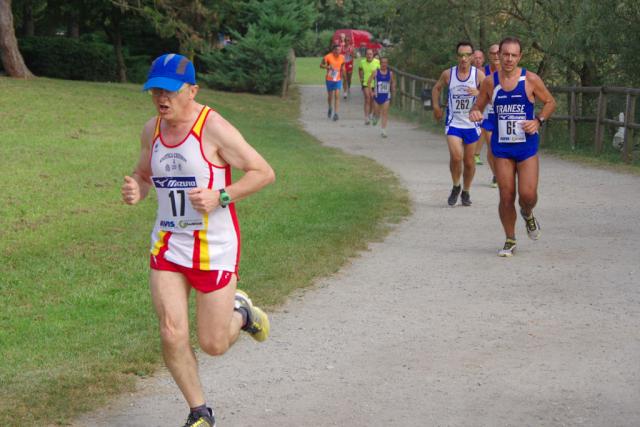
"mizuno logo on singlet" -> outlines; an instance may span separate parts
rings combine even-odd
[[[153,182],[156,188],[193,188],[197,187],[196,177],[152,177]]]

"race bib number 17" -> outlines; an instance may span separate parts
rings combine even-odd
[[[158,219],[160,228],[167,231],[182,230],[200,230],[204,228],[204,223],[203,216],[193,208],[188,198],[188,191],[197,187],[197,182],[195,177],[191,176],[184,176],[162,177],[153,176],[151,178],[156,189],[158,198]]]

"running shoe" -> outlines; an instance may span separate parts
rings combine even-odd
[[[378,124],[379,118],[376,116],[374,116],[372,121],[372,125],[375,126]]]
[[[370,120],[366,119],[364,123],[366,126],[370,125]]]
[[[456,204],[461,191],[461,186],[459,185],[457,186],[453,186],[450,195],[448,199],[448,202],[449,206],[453,206]]]
[[[184,426],[185,427],[216,427],[215,417],[212,408],[207,408],[209,412],[209,416],[197,413],[190,413]]]
[[[270,331],[270,324],[268,316],[258,307],[253,305],[252,301],[245,292],[241,290],[237,290],[235,296],[235,308],[237,311],[240,307],[245,308],[248,314],[246,324],[242,329],[247,332],[257,341],[262,342],[266,340]]]
[[[532,212],[528,218],[522,209],[521,209],[520,213],[525,222],[527,231],[528,237],[533,240],[539,240],[541,233],[541,229],[539,224]]]
[[[344,93],[343,98],[344,99],[346,100],[347,98],[347,93]]]
[[[387,134],[385,129],[382,129],[381,134],[382,138],[387,138]]]
[[[500,251],[499,249],[498,256],[501,257],[511,257],[514,255],[516,247],[516,241],[515,239],[507,238],[505,242],[504,246]]]
[[[495,176],[496,175],[494,175],[491,182],[490,186],[493,188],[497,188],[498,186],[497,180]]]
[[[338,121],[339,119],[339,117],[337,113],[334,113],[333,117],[333,121]]]
[[[483,163],[481,159],[480,155],[474,155],[475,164],[478,165],[483,165]]]
[[[329,108],[328,111],[327,115],[330,120],[332,116],[332,108]]]
[[[461,198],[461,202],[463,206],[471,206],[472,202],[471,201],[469,192],[462,190],[460,198]]]

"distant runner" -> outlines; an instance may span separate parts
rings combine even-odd
[[[380,68],[380,61],[374,58],[374,54],[373,49],[367,47],[365,58],[361,59],[358,67],[358,71],[364,97],[364,107],[365,125],[369,125],[373,118],[373,83],[369,84],[370,77],[376,70]]]
[[[509,257],[513,255],[516,248],[515,224],[517,216],[515,202],[517,192],[521,215],[524,219],[528,236],[534,241],[540,238],[540,226],[532,211],[536,205],[539,170],[538,146],[539,142],[538,130],[556,109],[556,102],[538,75],[518,66],[522,54],[520,41],[516,38],[509,37],[502,40],[499,46],[501,69],[483,82],[479,96],[470,113],[470,119],[477,123],[483,120],[483,110],[490,101],[493,105],[495,130],[492,135],[491,144],[500,196],[499,213],[506,237],[505,245],[497,254],[502,257]],[[534,109],[536,99],[544,104],[536,117]]]
[[[493,156],[491,152],[491,140],[494,127],[494,118],[493,107],[491,103],[488,103],[483,113],[483,120],[481,124],[482,138],[486,142],[487,152],[487,161],[490,167],[492,173],[491,186],[496,189],[497,186],[497,180],[495,174],[495,169]],[[494,44],[489,47],[489,63],[484,69],[487,78],[500,69],[499,44]],[[479,157],[480,152],[479,148],[476,152]]]
[[[344,33],[342,33],[343,42],[341,44],[341,52],[345,59],[345,75],[343,79],[343,95],[344,99],[348,99],[350,96],[350,92],[352,77],[354,62],[354,48],[349,37],[346,37]]]
[[[381,137],[387,138],[386,128],[388,121],[388,112],[392,94],[395,93],[395,77],[393,72],[388,68],[388,58],[382,57],[380,61],[380,68],[373,74],[369,78],[367,82],[369,87],[374,82],[374,120],[373,124],[376,125],[379,118],[381,119]]]
[[[341,52],[340,43],[334,43],[332,47],[332,51],[323,57],[323,58],[319,67],[327,70],[325,81],[326,81],[328,108],[327,116],[334,121],[340,120],[338,115],[340,99],[340,91],[342,87],[342,78],[345,74],[345,59]]]

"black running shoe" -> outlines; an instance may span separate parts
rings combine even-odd
[[[532,212],[528,218],[522,209],[521,209],[520,213],[525,222],[527,231],[528,237],[533,240],[539,240],[541,233],[541,229],[539,224]]]
[[[459,185],[457,186],[453,186],[451,193],[448,199],[448,202],[449,206],[453,206],[456,204],[461,191],[461,186]]]
[[[198,413],[190,413],[188,417],[187,421],[184,427],[216,427],[215,416],[211,408],[207,408],[209,412],[209,416]]]
[[[330,120],[332,117],[332,110],[330,107],[328,110],[327,116]]]
[[[463,206],[471,206],[472,202],[471,201],[469,192],[463,190],[461,193],[461,202]]]
[[[339,119],[339,117],[337,113],[334,113],[333,117],[333,121],[338,121]]]

